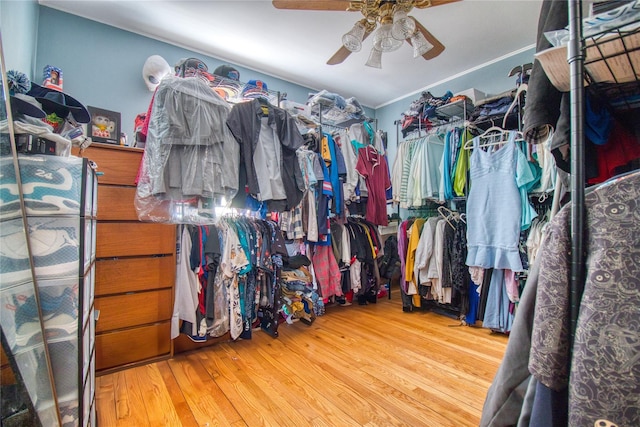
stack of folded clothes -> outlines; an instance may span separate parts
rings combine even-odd
[[[324,305],[317,293],[313,288],[313,278],[308,268],[311,264],[309,258],[304,255],[294,255],[283,261],[283,267],[281,271],[281,299],[282,305],[281,312],[284,319],[287,323],[292,323],[296,319],[308,325],[312,324],[316,317],[324,314]]]
[[[448,90],[442,97],[435,97],[429,92],[423,92],[419,99],[413,101],[405,112],[402,113],[403,118],[401,119],[403,139],[409,134],[417,130],[428,130],[435,126],[441,118],[437,114],[437,107],[447,104],[454,95]]]

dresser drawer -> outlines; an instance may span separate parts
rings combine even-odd
[[[96,261],[96,296],[133,292],[173,287],[175,279],[175,257],[171,255],[160,257],[151,257],[108,259],[103,259]]]
[[[98,222],[97,226],[96,251],[96,257],[100,258],[147,255],[164,254],[173,254],[175,251],[175,225],[134,222]]]
[[[122,220],[137,221],[138,218],[134,203],[134,199],[136,191],[136,187],[119,186],[111,185],[100,185],[98,193],[98,204],[101,208],[98,212],[98,220]]]
[[[96,337],[96,370],[102,370],[142,361],[156,357],[169,356],[171,347],[170,334],[170,322],[163,323],[98,335]]]
[[[99,319],[96,325],[96,333],[153,323],[168,320],[172,317],[172,311],[173,301],[171,288],[161,290],[126,294],[113,296],[99,297],[95,299],[95,309],[100,311]]]
[[[94,143],[82,152],[82,157],[88,158],[92,160],[97,164],[98,180],[98,184],[110,184],[136,186],[135,182],[143,153],[143,149],[115,146],[116,145]],[[74,154],[79,155],[75,150]]]
[[[16,380],[12,369],[3,347],[0,347],[0,384],[4,385],[15,384]]]

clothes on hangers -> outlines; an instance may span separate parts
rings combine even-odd
[[[448,221],[438,215],[425,218],[410,218],[400,223],[398,231],[398,253],[401,264],[401,275],[400,282],[403,299],[403,310],[412,311],[414,307],[421,307],[427,302],[438,304],[465,314],[469,308],[468,287],[468,272],[464,262],[466,251],[466,225],[460,215],[452,215]]]
[[[358,151],[358,159],[356,165],[357,172],[364,178],[368,191],[368,202],[366,215],[366,219],[377,225],[388,225],[388,221],[386,207],[386,190],[391,187],[391,183],[389,175],[389,171],[385,157],[378,152],[373,146],[370,145]]]
[[[459,148],[464,147],[467,142],[473,138],[473,136],[469,129],[465,129],[461,134],[457,144],[458,144],[458,154],[455,163],[455,168],[452,172],[453,195],[459,197],[463,197],[466,195],[467,179],[467,174],[469,167],[469,152]]]
[[[336,144],[332,136],[328,134],[323,134],[322,141],[322,145],[327,148],[329,158],[328,162],[324,150],[322,155],[329,172],[329,176],[332,187],[332,202],[331,211],[337,215],[342,215],[344,207],[343,187],[342,183],[346,174],[346,170],[345,161],[342,153],[336,146]]]
[[[569,384],[569,425],[587,425],[594,419],[608,419],[619,425],[635,425],[640,423],[640,411],[634,400],[638,384],[632,373],[640,369],[640,343],[637,339],[639,332],[637,327],[638,311],[640,304],[640,264],[636,262],[640,252],[640,220],[637,214],[637,202],[640,198],[640,173],[636,173],[612,180],[585,194],[586,230],[587,241],[584,247],[589,249],[589,261],[586,267],[584,288],[572,351],[572,363],[568,363],[569,315],[568,311],[570,258],[569,206],[562,208],[549,225],[549,234],[539,254],[542,263],[534,318],[529,369],[540,382],[557,391]]]
[[[415,270],[416,252],[419,244],[422,231],[423,231],[426,219],[417,217],[407,229],[407,240],[408,238],[406,257],[406,270],[404,277],[407,282],[407,294],[413,296],[413,302],[415,307],[420,307],[421,301],[417,288],[418,282],[417,277],[414,277]]]
[[[427,200],[433,200],[438,198],[440,186],[440,173],[439,168],[444,147],[443,141],[440,135],[434,133],[427,136],[402,142],[398,148],[391,175],[392,197],[393,202],[404,208],[423,206]]]
[[[298,130],[294,120],[285,110],[263,102],[258,98],[251,101],[235,104],[229,113],[226,123],[241,149],[242,168],[241,176],[245,175],[249,193],[260,201],[268,201],[271,211],[282,211],[292,209],[302,200],[304,184],[300,167],[297,160],[296,150],[306,142]],[[269,110],[266,117],[262,111],[263,106]]]
[[[551,220],[526,284],[503,360],[488,392],[483,409],[481,426],[518,424],[518,419],[528,418],[536,408],[555,408],[553,415],[564,420],[563,425],[590,425],[602,420],[617,425],[639,425],[640,411],[637,404],[638,382],[634,373],[640,369],[640,346],[638,326],[638,308],[640,304],[640,264],[636,261],[640,253],[640,218],[637,214],[637,202],[640,198],[640,173],[636,172],[610,180],[585,193],[585,246],[588,250],[584,285],[573,345],[569,341],[570,320],[568,311],[570,306],[571,255],[570,204],[563,207]]]
[[[238,192],[239,149],[226,123],[231,108],[200,78],[181,78],[167,75],[156,89],[150,109],[146,144],[137,184],[135,203],[140,217],[160,222],[176,222],[175,217],[167,200],[181,202],[191,199],[205,201],[220,197],[231,198]]]
[[[348,130],[343,130],[334,135],[334,140],[339,147],[344,159],[346,172],[343,184],[343,193],[345,202],[349,203],[357,200],[356,189],[358,186],[360,178],[355,168],[357,160],[357,154],[355,149],[351,142],[355,134],[352,134],[351,129],[356,125],[352,125]]]
[[[510,332],[513,322],[514,315],[511,311],[510,297],[508,289],[508,284],[509,280],[506,275],[513,275],[513,271],[509,269],[494,269],[491,275],[491,279],[488,285],[486,304],[484,310],[483,323],[483,327],[494,331],[503,333]],[[511,280],[514,280],[512,276]]]
[[[345,225],[344,225],[350,239],[349,247],[351,251],[351,264],[349,268],[349,272],[350,286],[354,296],[360,305],[376,302],[378,292],[381,282],[377,259],[382,256],[382,242],[376,225],[366,219],[353,216],[349,216]]]
[[[523,267],[518,252],[522,206],[516,178],[516,173],[518,150],[514,142],[515,134],[511,133],[509,140],[494,152],[485,151],[479,147],[480,137],[473,138],[474,149],[470,159],[470,176],[472,183],[467,202],[467,234],[468,244],[467,265],[488,268],[510,269],[514,271],[522,271]]]
[[[280,307],[276,304],[280,290],[279,271],[287,254],[281,232],[275,222],[242,216],[226,216],[219,219],[215,225],[186,225],[180,228],[181,243],[176,278],[174,312],[172,318],[172,339],[182,332],[195,341],[204,341],[209,337],[218,337],[230,332],[231,339],[243,338],[250,339],[252,327],[259,326],[273,336],[277,336],[277,318]]]
[[[600,145],[595,145],[595,153],[597,157],[597,165],[598,175],[587,180],[588,184],[599,184],[618,174],[621,168],[623,168],[633,160],[640,158],[640,143],[637,137],[625,129],[621,123],[614,121],[612,130],[605,143]]]

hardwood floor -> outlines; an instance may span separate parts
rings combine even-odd
[[[384,298],[366,306],[329,307],[310,327],[300,322],[279,325],[279,337],[274,339],[263,331],[255,331],[251,340],[219,343],[209,347],[177,355],[172,359],[97,377],[97,408],[100,427],[125,426],[338,426],[478,426],[486,392],[501,361],[508,337],[482,328],[462,326],[453,318],[427,311],[403,313],[400,296],[395,290],[391,300]]]

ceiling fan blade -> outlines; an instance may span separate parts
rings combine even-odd
[[[429,60],[434,58],[441,54],[445,50],[445,46],[434,36],[421,24],[414,18],[416,26],[416,30],[420,31],[424,36],[434,47],[431,49],[423,55],[422,55],[424,59]],[[409,38],[405,40],[411,45],[410,39]]]
[[[309,10],[332,11],[347,11],[350,5],[350,1],[338,0],[273,0],[272,2],[273,6],[277,9],[300,10]]]
[[[336,65],[342,63],[352,52],[343,46],[327,61],[327,65]],[[364,34],[362,41],[363,41],[370,35],[373,30],[367,30]]]
[[[342,63],[352,52],[344,47],[343,45],[327,62],[327,65],[336,65]]]

